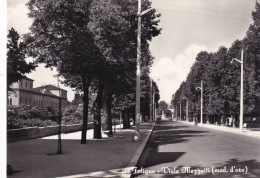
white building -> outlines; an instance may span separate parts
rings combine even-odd
[[[28,105],[37,106],[41,108],[47,108],[49,107],[54,109],[58,109],[59,103],[59,96],[61,96],[62,105],[64,105],[68,102],[67,99],[67,91],[63,89],[61,89],[53,85],[48,85],[40,87],[33,88],[33,80],[26,77],[26,78],[23,79],[17,82],[12,84],[10,88],[11,88],[12,91],[8,91],[8,105],[13,105],[17,106],[24,105]]]

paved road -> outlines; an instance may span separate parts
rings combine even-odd
[[[215,130],[186,124],[182,123],[164,120],[155,126],[154,131],[142,155],[138,164],[138,169],[134,174],[135,177],[260,177],[260,139]]]

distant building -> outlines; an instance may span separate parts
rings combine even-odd
[[[63,89],[58,88],[57,86],[51,85],[47,85],[40,87],[33,88],[33,80],[26,77],[26,78],[12,84],[10,88],[11,88],[11,91],[8,91],[8,105],[13,105],[17,106],[24,105],[28,105],[37,106],[41,108],[46,109],[49,107],[54,109],[58,109],[59,105],[59,96],[61,96],[61,100],[62,106],[64,106],[68,103],[67,96],[67,91]]]

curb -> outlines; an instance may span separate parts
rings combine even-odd
[[[153,131],[154,127],[156,124],[156,122],[154,122],[152,127],[145,139],[144,139],[142,143],[139,147],[134,156],[131,160],[127,167],[122,173],[121,177],[124,178],[131,178],[134,170],[135,169],[138,162],[140,158],[142,153],[143,153],[145,147]]]
[[[229,130],[225,128],[221,129],[221,126],[216,127],[211,125],[204,125],[198,124],[197,126],[201,127],[206,128],[217,130],[219,131],[231,133],[241,135],[255,138],[260,139],[260,134],[259,136],[257,135],[250,134],[250,132],[245,132],[245,131],[241,133],[242,132],[231,130]],[[192,122],[187,122],[177,121],[185,124],[194,125],[194,123]]]

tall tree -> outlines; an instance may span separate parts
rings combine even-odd
[[[189,100],[191,114],[197,113],[199,106],[199,93],[195,90],[200,80],[204,80],[203,92],[204,104],[204,112],[208,115],[213,115],[218,117],[216,118],[223,118],[232,115],[236,116],[238,119],[240,103],[239,105],[240,95],[240,69],[241,65],[238,63],[230,64],[231,59],[236,58],[240,60],[242,48],[244,51],[244,96],[244,115],[247,117],[254,117],[258,118],[260,115],[260,111],[259,107],[260,103],[260,51],[260,39],[259,35],[260,25],[260,4],[257,0],[255,7],[255,11],[252,12],[253,21],[248,30],[246,36],[243,40],[235,40],[231,47],[228,49],[225,47],[220,47],[217,52],[213,53],[202,52],[197,55],[196,61],[191,68],[191,70],[186,80],[186,93]],[[182,89],[182,84],[175,93],[172,102],[175,106],[180,100]]]
[[[103,67],[99,72],[105,74],[97,79],[104,84],[104,93],[100,92],[106,101],[105,104],[109,105],[111,95],[120,93],[123,94],[129,94],[129,92],[122,93],[118,90],[124,90],[126,86],[128,86],[127,82],[133,83],[136,62],[135,58],[136,56],[137,22],[136,17],[137,1],[125,0],[109,0],[105,1],[101,0],[96,0],[91,5],[91,11],[89,27],[95,36],[94,40],[100,51],[105,58],[105,61]],[[148,55],[149,49],[148,40],[152,40],[152,37],[159,35],[160,31],[157,27],[159,21],[155,19],[160,16],[155,14],[155,9],[152,12],[146,15],[146,20],[144,21],[143,28],[142,44],[143,48],[143,56],[149,56],[143,59],[147,65],[152,64],[149,62],[152,58]],[[143,2],[145,8],[149,8],[152,4],[147,0]],[[107,119],[107,123],[111,122],[111,118]],[[100,130],[98,125],[97,132],[100,132]],[[106,113],[106,117],[112,114]],[[109,124],[108,128],[111,128],[111,124]],[[106,109],[111,107],[105,106]],[[100,109],[95,110],[100,112]],[[108,109],[106,112],[110,112]]]
[[[30,73],[31,71],[35,69],[36,65],[35,64],[31,62],[27,63],[25,59],[26,58],[25,47],[25,43],[21,41],[20,36],[17,31],[13,28],[12,27],[9,31],[7,38],[8,38],[7,47],[7,84],[8,88],[9,88],[11,84],[20,80],[24,77],[26,73]]]
[[[69,0],[46,1],[44,0],[30,0],[27,5],[28,5],[30,11],[28,16],[34,20],[30,28],[31,32],[27,34],[26,39],[28,42],[28,53],[39,62],[45,63],[47,67],[57,67],[57,70],[60,76],[64,78],[64,83],[69,86],[83,93],[83,122],[81,140],[82,145],[86,143],[86,139],[88,116],[89,92],[89,88],[92,82],[92,80],[98,72],[99,64],[103,62],[104,59],[95,44],[93,35],[88,27],[90,10],[88,9],[93,1]]]
[[[159,102],[159,108],[163,111],[167,110],[168,106],[168,104],[164,101],[163,100]]]
[[[260,63],[260,32],[259,34],[260,28],[260,2],[256,0],[255,9],[252,13],[253,23],[250,25],[245,38],[243,41],[244,43],[245,57],[244,55],[245,69],[245,75],[246,79],[245,83],[246,87],[245,94],[245,113],[248,115],[255,117],[260,117]]]

